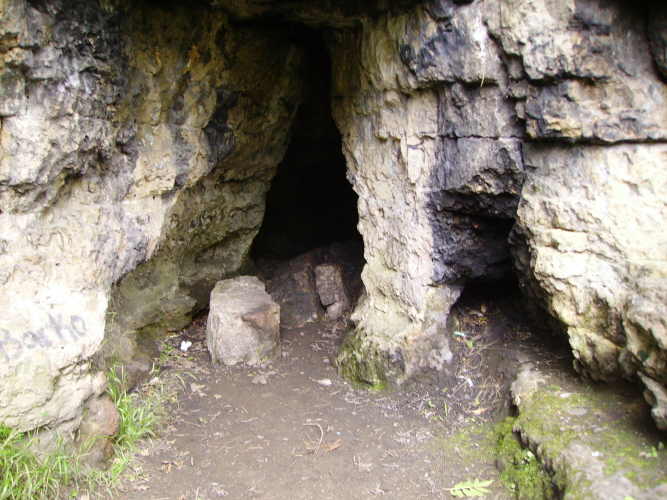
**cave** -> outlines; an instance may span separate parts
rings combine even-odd
[[[331,108],[331,60],[321,31],[294,28],[293,37],[305,50],[305,60],[302,67],[303,97],[291,128],[290,142],[285,156],[279,165],[267,196],[264,219],[251,251],[251,255],[256,261],[264,258],[279,259],[289,259],[316,248],[325,247],[336,242],[352,242],[360,245],[362,241],[357,228],[358,219],[357,206],[358,198],[346,176],[346,164],[342,149],[341,137],[333,118]]]
[[[197,0],[193,2],[106,0],[8,0],[0,24],[0,308],[7,312],[0,321],[0,430],[63,436],[84,445],[90,432],[104,458],[116,431],[94,431],[119,416],[106,382],[119,369],[139,400],[163,375],[183,388],[175,426],[164,426],[182,449],[201,439],[189,454],[192,476],[157,484],[149,496],[186,498],[207,496],[294,498],[299,480],[316,489],[299,498],[348,498],[364,492],[398,498],[421,498],[460,490],[460,470],[494,473],[476,463],[457,463],[458,449],[433,457],[394,446],[418,442],[426,423],[455,427],[512,415],[507,438],[517,431],[525,448],[511,462],[540,459],[568,497],[605,498],[578,486],[610,483],[596,476],[579,477],[570,452],[583,443],[593,471],[606,468],[596,457],[628,456],[625,444],[609,439],[599,449],[596,434],[641,436],[628,455],[650,459],[660,472],[667,467],[662,441],[634,432],[652,425],[667,430],[667,395],[664,274],[665,202],[667,8],[585,0],[575,2],[462,0],[337,0]],[[216,321],[242,359],[214,358],[207,327],[220,304],[231,307],[232,322]],[[317,281],[324,267],[348,295],[330,302]],[[667,485],[647,484],[647,491],[621,490],[630,498],[664,498]],[[213,301],[213,291],[231,282],[251,292]],[[157,457],[153,466],[171,468],[173,456]],[[592,381],[614,382],[606,396]],[[261,334],[271,338],[266,352],[256,341]],[[364,476],[367,484],[344,484],[347,478]],[[626,477],[640,477],[631,463]],[[202,476],[222,481],[202,485]],[[445,481],[431,483],[434,471]]]

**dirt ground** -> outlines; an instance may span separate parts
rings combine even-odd
[[[373,393],[355,389],[338,376],[331,360],[344,332],[341,324],[325,322],[282,332],[282,357],[259,369],[212,365],[205,344],[205,316],[194,322],[189,328],[170,337],[162,348],[169,362],[153,383],[178,383],[178,402],[169,409],[169,417],[156,438],[148,441],[141,450],[137,461],[112,499],[205,500],[219,498],[310,499],[428,499],[453,498],[448,488],[468,479],[493,480],[487,499],[506,499],[511,497],[500,483],[488,439],[493,420],[502,414],[507,397],[506,388],[512,375],[505,372],[507,367],[521,362],[517,342],[526,342],[521,328],[509,325],[513,320],[492,307],[463,301],[456,312],[452,345],[456,369],[431,379],[427,378],[393,392]],[[183,339],[194,342],[186,354],[177,349]]]

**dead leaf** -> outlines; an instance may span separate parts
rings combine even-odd
[[[342,446],[342,439],[338,438],[340,439],[338,439],[332,443],[326,443],[322,445],[322,447],[325,451],[326,452],[331,452],[337,449]]]

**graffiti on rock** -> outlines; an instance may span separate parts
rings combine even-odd
[[[70,316],[68,320],[61,317],[49,314],[49,319],[47,324],[40,328],[19,333],[13,333],[0,327],[0,352],[4,357],[6,361],[18,356],[25,351],[37,348],[49,348],[55,346],[62,345],[67,342],[76,341],[87,335],[87,331],[85,321],[80,316],[74,315]]]

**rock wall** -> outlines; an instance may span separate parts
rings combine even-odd
[[[366,21],[358,31],[339,36],[334,40],[335,108],[353,185],[359,196],[360,231],[364,237],[367,265],[362,276],[368,293],[355,313],[357,329],[337,359],[344,374],[371,385],[402,379],[426,366],[440,366],[450,358],[443,330],[447,312],[469,280],[502,274],[508,261],[508,230],[517,219],[510,238],[513,260],[524,290],[556,318],[568,335],[580,371],[598,379],[637,374],[667,384],[665,302],[667,255],[662,222],[667,214],[667,86],[664,82],[664,8],[654,8],[647,23],[647,9],[626,2],[525,0],[458,2],[442,0],[426,3],[410,12]]]
[[[5,313],[0,320],[0,422],[23,429],[46,428],[73,429],[78,427],[84,403],[104,390],[105,378],[92,358],[104,348],[106,356],[127,360],[133,353],[137,330],[156,323],[178,326],[203,300],[216,280],[238,271],[262,220],[264,193],[286,146],[289,125],[299,100],[299,84],[295,76],[301,53],[280,33],[268,29],[236,28],[223,13],[180,8],[163,9],[120,2],[69,0],[40,1],[2,0],[0,4],[0,119],[0,307]]]
[[[520,45],[508,36],[501,37],[503,45],[523,59],[530,79],[542,85],[528,94],[525,106],[528,136],[534,141],[524,148],[524,161],[530,172],[524,187],[513,236],[517,267],[524,278],[524,286],[563,325],[580,371],[596,379],[611,380],[622,375],[630,378],[638,372],[648,388],[667,384],[667,239],[661,226],[667,215],[667,84],[659,79],[662,61],[648,43],[656,38],[657,9],[649,15],[653,21],[647,34],[645,12],[622,3],[579,2],[552,7],[549,28],[558,34],[559,44],[545,55],[537,34],[544,32],[544,23],[529,23],[515,16],[507,16],[506,24],[522,27],[531,42]],[[666,407],[653,410],[659,427],[667,428]],[[527,11],[519,2],[516,16]]]

